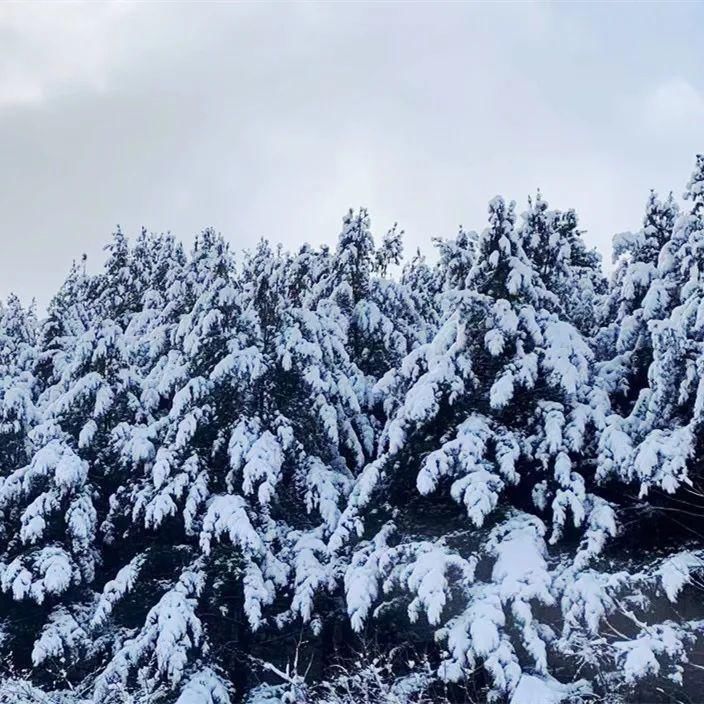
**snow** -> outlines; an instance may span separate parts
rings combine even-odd
[[[625,641],[617,641],[614,645],[624,672],[625,682],[634,683],[648,676],[657,676],[667,662],[675,664],[669,678],[681,685],[680,663],[687,662],[686,646],[694,640],[694,633],[702,628],[701,623],[679,625],[671,622],[643,626],[636,638]]]
[[[685,585],[691,582],[693,572],[698,572],[704,568],[704,564],[700,556],[689,551],[685,551],[666,559],[660,567],[659,572],[662,586],[670,602],[676,603],[679,595]]]
[[[203,636],[201,620],[195,614],[196,599],[203,589],[203,577],[201,573],[185,570],[174,588],[166,592],[147,615],[144,625],[133,639],[127,640],[116,653],[96,682],[94,693],[94,702],[102,701],[116,681],[126,682],[131,670],[141,662],[152,663],[157,677],[164,677],[172,686],[179,683],[184,675],[192,652],[201,642]]]
[[[213,539],[218,540],[226,533],[231,542],[241,548],[245,554],[261,554],[264,550],[263,542],[251,523],[246,510],[246,503],[242,497],[234,495],[220,495],[212,498],[209,503],[203,521],[203,526],[199,539],[201,548],[206,555],[210,553]]]
[[[573,700],[575,696],[582,695],[590,695],[590,689],[584,680],[574,684],[568,685],[563,684],[552,678],[546,678],[524,673],[521,678],[510,700],[510,704],[557,704],[561,702]]]
[[[222,678],[218,677],[212,669],[206,667],[191,676],[178,697],[175,704],[231,704],[227,685],[223,682]]]
[[[14,297],[0,307],[0,584],[6,608],[0,623],[0,696],[20,697],[23,686],[36,701],[174,701],[180,704],[273,701],[346,704],[356,701],[444,701],[444,682],[458,682],[482,700],[529,704],[636,696],[654,686],[689,687],[704,629],[697,589],[702,579],[699,454],[704,397],[704,157],[699,157],[682,211],[673,199],[648,198],[641,228],[614,238],[616,265],[610,284],[602,278],[599,255],[587,248],[575,211],[552,210],[539,192],[519,218],[514,203],[495,197],[482,235],[461,229],[455,238],[437,240],[438,262],[417,255],[403,264],[401,234],[395,227],[376,246],[366,210],[346,213],[337,246],[286,251],[261,240],[251,252],[234,253],[212,229],[199,233],[189,254],[170,236],[142,233],[132,245],[119,230],[108,247],[105,267],[94,275],[75,264],[41,322]],[[30,656],[33,670],[16,670]]]
[[[138,578],[144,562],[144,557],[140,555],[119,570],[114,579],[108,581],[105,585],[95,608],[91,621],[92,626],[102,625],[109,617],[115,606],[124,596],[133,590]]]
[[[52,659],[61,659],[68,655],[86,641],[88,637],[86,632],[71,614],[59,606],[51,615],[49,622],[34,645],[32,651],[31,657],[34,667],[39,666],[46,661]]]
[[[283,451],[277,440],[269,431],[265,431],[258,439],[253,442],[245,457],[245,463],[242,470],[243,478],[242,486],[245,494],[253,494],[255,485],[258,484],[257,493],[258,500],[261,505],[266,505],[271,501],[276,489],[277,484],[280,478],[281,467],[283,462]]]

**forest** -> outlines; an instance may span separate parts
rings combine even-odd
[[[704,158],[699,155],[683,195],[644,193],[643,222],[614,237],[608,277],[573,209],[553,209],[540,191],[519,205],[498,196],[489,202],[486,221],[406,255],[399,226],[373,237],[365,209],[346,213],[336,245],[287,250],[263,240],[249,251],[235,251],[221,234],[206,228],[188,249],[172,236],[143,231],[130,240],[119,228],[108,241],[104,266],[93,273],[80,256],[43,313],[11,295],[0,310],[0,700],[8,704],[340,704],[701,702],[704,671]]]

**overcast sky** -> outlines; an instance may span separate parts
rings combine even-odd
[[[0,296],[14,290],[26,301],[34,294],[43,306],[64,277],[71,260],[86,252],[93,270],[103,259],[102,247],[118,223],[129,233],[169,230],[186,241],[207,225],[220,230],[236,247],[251,246],[261,235],[294,248],[304,241],[334,243],[346,208],[368,206],[374,231],[381,234],[397,220],[406,233],[407,247],[429,249],[432,235],[453,236],[459,223],[476,230],[484,226],[487,201],[499,192],[522,203],[537,186],[554,207],[576,207],[589,240],[607,256],[613,233],[638,227],[649,188],[681,194],[697,152],[704,149],[704,3],[425,4],[421,3],[229,4],[223,3],[5,4],[0,9]]]

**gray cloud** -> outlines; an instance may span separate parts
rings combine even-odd
[[[577,208],[590,240],[607,254],[612,233],[637,226],[649,187],[680,191],[703,140],[700,28],[704,15],[701,5],[461,4],[86,4],[0,5],[0,294],[15,290],[25,299],[36,294],[43,305],[62,279],[71,260],[85,251],[95,267],[102,259],[101,247],[117,222],[128,232],[169,229],[188,241],[203,226],[214,225],[237,246],[250,246],[262,235],[290,246],[334,241],[345,208],[366,204],[379,233],[398,220],[407,233],[407,246],[428,249],[431,235],[453,235],[458,224],[482,228],[488,199],[499,192],[521,201],[539,185],[554,206]]]

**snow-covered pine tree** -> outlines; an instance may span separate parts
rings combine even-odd
[[[16,295],[11,295],[0,313],[0,466],[4,475],[24,464],[28,458],[28,434],[38,417],[35,405],[39,384],[33,373],[36,360],[36,338],[38,325],[33,308],[24,309]]]
[[[596,337],[596,352],[603,361],[600,365],[600,377],[608,390],[616,407],[623,412],[632,407],[640,391],[647,382],[647,372],[652,360],[652,342],[648,321],[667,314],[668,306],[660,307],[658,294],[659,286],[658,261],[670,240],[678,214],[678,207],[671,195],[662,202],[652,190],[647,202],[642,229],[635,233],[623,233],[614,237],[614,258],[617,265],[602,314],[602,328]],[[650,287],[654,283],[653,293],[649,295]]]
[[[603,663],[614,658],[625,666],[625,671],[611,674],[612,681],[628,688],[642,681],[639,697],[653,697],[654,677],[668,678],[677,685],[698,676],[696,667],[689,667],[690,655],[703,638],[702,611],[695,602],[683,600],[687,585],[702,569],[701,554],[694,539],[703,527],[701,451],[702,357],[702,244],[704,236],[704,162],[700,156],[685,195],[687,205],[681,214],[671,198],[662,203],[651,193],[642,232],[616,239],[616,254],[627,248],[629,255],[616,272],[610,295],[610,320],[598,343],[615,340],[616,356],[601,363],[597,379],[611,395],[614,412],[608,415],[601,433],[597,463],[597,477],[619,500],[625,527],[609,570],[593,576],[587,587],[591,591],[592,613],[610,613],[612,621],[619,619],[620,641],[612,643],[591,624],[591,640],[580,633],[569,636],[584,651],[588,642],[590,657]]]
[[[194,301],[172,332],[171,346],[143,379],[142,401],[146,411],[144,422],[130,427],[120,426],[118,438],[127,478],[111,499],[108,535],[132,536],[131,547],[139,548],[149,531],[161,537],[173,561],[191,571],[188,560],[198,559],[204,586],[188,597],[213,616],[201,621],[201,646],[210,635],[240,644],[234,651],[222,654],[219,664],[236,673],[239,659],[259,652],[273,658],[279,655],[266,650],[266,630],[291,629],[287,624],[317,622],[313,598],[333,582],[323,538],[335,521],[355,470],[373,450],[373,430],[362,410],[356,389],[364,390],[366,381],[347,355],[346,320],[338,307],[323,299],[311,310],[294,304],[300,297],[299,278],[306,266],[274,251],[263,241],[245,261],[238,277],[222,239],[207,232],[198,240],[184,276]],[[203,648],[190,649],[176,680],[158,672],[153,685],[176,684],[202,660]],[[124,659],[119,650],[114,663],[117,681],[129,683],[130,657]],[[134,551],[130,563],[149,564],[153,554]],[[150,653],[147,641],[140,657],[151,663],[158,653]],[[242,688],[249,682],[245,670],[234,682]],[[140,570],[140,583],[154,577],[146,567]],[[173,571],[171,580],[182,579]]]
[[[370,229],[370,219],[366,210],[362,209],[357,213],[351,210],[343,219],[343,226],[332,262],[330,275],[321,281],[316,293],[320,300],[326,298],[335,303],[345,318],[345,330],[354,364],[366,375],[370,387],[392,366],[399,362],[423,334],[421,327],[422,315],[410,291],[404,286],[385,276],[389,264],[400,257],[402,232],[392,228],[377,252]],[[374,276],[375,268],[383,276]]]
[[[670,238],[658,233],[663,243],[658,258],[658,269],[649,282],[639,308],[623,318],[623,326],[618,336],[625,348],[625,371],[621,370],[622,356],[604,366],[601,374],[606,388],[613,393],[623,392],[623,384],[614,383],[614,379],[640,379],[643,386],[631,391],[633,402],[623,415],[613,414],[602,436],[600,459],[601,476],[617,475],[621,480],[637,482],[643,495],[652,488],[671,493],[692,481],[688,475],[688,461],[696,455],[701,409],[701,354],[703,315],[702,273],[704,261],[704,157],[700,156],[684,197],[692,204],[676,219]],[[636,350],[646,350],[641,355],[629,354],[627,342],[634,339],[633,332],[637,330],[639,320],[647,326],[647,332],[641,328],[641,338],[635,337]],[[649,231],[652,221],[670,223],[671,214],[663,216],[648,215],[646,220]],[[658,206],[649,201],[649,211]],[[646,367],[648,377],[644,378],[642,366]]]
[[[75,264],[41,322],[11,297],[0,317],[0,701],[61,703],[252,704],[279,702],[496,702],[672,701],[699,690],[704,627],[699,590],[704,572],[701,414],[704,360],[704,158],[699,157],[682,209],[651,194],[641,232],[616,239],[618,266],[602,311],[599,260],[585,247],[574,211],[552,211],[539,195],[518,224],[513,207],[497,197],[481,238],[466,232],[440,246],[440,263],[431,268],[419,254],[402,267],[401,232],[394,227],[375,249],[366,211],[347,215],[337,249],[303,247],[294,255],[262,242],[238,261],[213,230],[201,232],[188,256],[172,236],[141,233],[132,245],[120,231],[113,237],[105,268],[93,276]]]
[[[375,252],[375,270],[383,277],[387,277],[390,265],[397,266],[401,264],[403,256],[403,231],[398,229],[398,225],[396,222],[391,229],[385,234],[380,245]]]
[[[441,317],[441,302],[438,297],[441,291],[441,283],[434,267],[429,266],[425,258],[418,249],[416,254],[403,268],[401,279],[401,283],[406,289],[414,301],[414,306],[418,314],[417,329],[417,343],[428,342],[434,335]]]
[[[433,243],[438,252],[437,273],[440,290],[456,290],[465,288],[467,277],[476,260],[479,235],[473,231],[467,231],[460,226],[457,236],[453,239],[434,238]]]
[[[559,316],[557,296],[547,290],[522,248],[522,234],[516,229],[513,207],[497,197],[489,206],[490,224],[481,237],[477,261],[468,275],[465,289],[453,293],[459,304],[432,342],[418,347],[381,382],[389,418],[382,440],[383,454],[361,474],[330,543],[338,551],[361,527],[366,509],[387,503],[393,520],[356,551],[345,578],[349,614],[356,629],[364,627],[382,594],[408,593],[408,614],[413,623],[423,614],[445,646],[440,672],[449,681],[461,681],[482,663],[490,696],[509,694],[518,687],[524,666],[548,677],[548,637],[533,607],[550,607],[558,601],[547,566],[547,533],[554,544],[571,525],[585,534],[613,533],[613,518],[606,503],[589,493],[578,463],[589,425],[603,413],[604,394],[593,395],[589,384],[591,351],[578,331]],[[424,507],[439,506],[413,495],[412,481],[420,496],[429,496],[447,487],[453,500],[462,505],[475,529],[468,529],[444,510],[434,525]],[[448,603],[463,604],[460,613],[444,610]],[[454,538],[448,542],[449,520]]]
[[[212,388],[207,374],[227,351],[228,334],[234,318],[238,316],[233,263],[224,239],[207,229],[196,240],[190,261],[185,261],[180,249],[169,236],[142,236],[128,257],[143,276],[142,306],[130,314],[127,328],[138,385],[137,401],[134,416],[115,425],[111,437],[116,479],[110,488],[109,509],[100,527],[104,542],[111,547],[106,571],[109,575],[91,622],[95,633],[104,639],[111,632],[114,639],[106,667],[95,683],[93,695],[96,702],[111,697],[142,695],[155,701],[171,692],[187,691],[193,678],[201,677],[209,641],[200,618],[195,613],[205,588],[207,572],[198,547],[198,535],[211,477],[218,479],[217,467],[208,472],[218,433],[212,422],[214,404],[222,399],[208,398]],[[132,613],[119,609],[119,602],[128,598]]]
[[[527,211],[523,213],[520,229],[523,248],[547,290],[555,294],[563,316],[585,335],[591,335],[596,331],[597,319],[601,296],[606,292],[606,281],[601,271],[601,259],[596,250],[588,250],[579,229],[577,216],[574,210],[560,211],[551,211],[539,190],[534,199],[529,198]]]
[[[90,646],[84,626],[93,583],[102,561],[97,529],[101,512],[106,512],[113,455],[109,440],[114,425],[134,412],[136,386],[126,354],[121,328],[111,320],[95,318],[82,333],[68,337],[44,359],[53,367],[44,380],[51,382],[39,392],[34,403],[36,417],[26,435],[26,462],[5,475],[0,489],[3,529],[8,538],[3,547],[0,587],[31,616],[31,627],[17,625],[13,630],[12,652],[24,666],[31,651],[31,664],[42,665],[53,684],[75,681],[85,675],[87,665],[80,658]],[[53,346],[55,341],[49,336],[41,339]],[[27,647],[30,638],[35,638],[34,647]],[[71,667],[59,663],[70,658]]]

